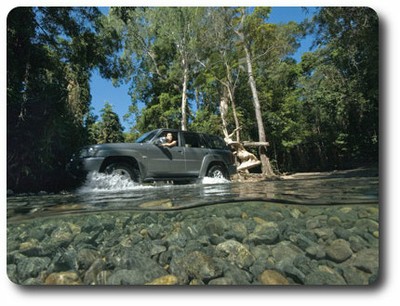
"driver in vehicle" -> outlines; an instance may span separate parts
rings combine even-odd
[[[167,133],[166,138],[165,137],[166,141],[166,142],[161,144],[162,146],[167,147],[173,147],[177,144],[176,140],[173,139],[173,137],[172,133],[168,132],[170,133]]]

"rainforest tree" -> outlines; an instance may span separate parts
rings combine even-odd
[[[377,13],[368,8],[360,8],[330,7],[320,9],[319,13],[315,15],[310,26],[316,37],[315,44],[318,48],[313,53],[304,55],[302,62],[303,77],[300,81],[301,97],[308,109],[304,111],[308,114],[309,131],[313,131],[312,135],[315,151],[314,156],[318,156],[321,168],[352,166],[378,160],[379,110],[379,32]]]
[[[7,180],[8,188],[15,190],[36,190],[40,189],[55,190],[65,188],[68,179],[64,169],[66,162],[74,150],[85,142],[85,131],[83,127],[83,118],[90,105],[90,90],[89,85],[90,71],[101,59],[101,49],[95,33],[96,23],[100,13],[96,8],[69,8],[41,7],[37,8],[19,7],[10,12],[7,19],[7,157],[8,173]]]

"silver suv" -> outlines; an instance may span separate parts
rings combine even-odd
[[[229,179],[236,171],[235,160],[234,156],[221,137],[204,134],[170,129],[157,129],[144,134],[133,143],[110,143],[87,146],[81,149],[79,153],[73,155],[68,166],[69,171],[76,176],[85,176],[89,172],[100,172],[110,174],[119,174],[140,183],[163,180],[170,181],[184,181],[200,179],[206,176]],[[168,133],[168,138],[173,138],[174,146],[165,145]]]

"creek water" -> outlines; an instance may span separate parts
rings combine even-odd
[[[378,276],[379,225],[379,178],[377,170],[358,169],[325,173],[296,174],[271,181],[231,181],[207,178],[200,182],[186,185],[160,184],[139,185],[116,176],[90,174],[83,185],[75,191],[61,194],[23,195],[7,197],[8,276],[11,280],[19,284],[106,285],[124,284],[139,285],[151,283],[162,284],[201,284],[216,285],[271,284],[269,273],[278,278],[271,281],[280,284],[370,284]]]
[[[161,184],[140,185],[116,176],[109,176],[102,174],[93,174],[89,175],[85,184],[74,192],[54,195],[23,195],[8,198],[7,214],[9,222],[23,219],[27,220],[36,218],[63,214],[92,213],[108,211],[153,210],[178,210],[213,204],[246,201],[261,201],[288,204],[312,205],[359,204],[378,203],[378,179],[375,172],[359,171],[299,174],[275,181],[239,182],[233,182],[223,179],[204,178],[200,183],[183,185]]]

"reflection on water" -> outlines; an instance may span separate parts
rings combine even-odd
[[[208,179],[200,183],[185,185],[139,185],[110,176],[96,175],[89,177],[85,185],[73,193],[52,195],[9,197],[7,205],[7,269],[10,280],[19,284],[32,285],[141,285],[146,284],[177,285],[299,285],[368,285],[378,278],[379,260],[379,230],[378,177],[375,171],[346,171],[342,172],[295,175],[274,181],[248,182],[233,182]]]

